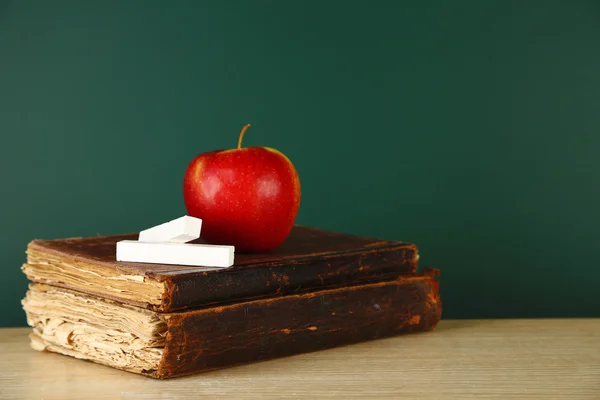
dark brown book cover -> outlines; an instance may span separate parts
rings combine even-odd
[[[168,328],[168,339],[161,363],[156,371],[146,371],[149,375],[159,378],[168,378],[236,365],[325,349],[403,334],[433,330],[440,320],[442,311],[437,282],[431,274],[420,277],[401,278],[392,281],[328,290],[320,292],[257,301],[169,315],[165,318]]]
[[[137,240],[138,233],[121,235],[53,240],[35,240],[29,243],[27,250],[28,258],[22,269],[30,280],[75,290],[160,312],[168,312],[273,297],[305,293],[318,290],[392,280],[398,277],[415,275],[419,256],[417,247],[411,243],[362,237],[295,225],[288,239],[276,251],[264,254],[250,254],[236,253],[234,266],[227,269],[190,267],[173,265],[116,262],[116,242],[122,240]]]

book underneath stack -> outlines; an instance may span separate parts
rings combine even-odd
[[[124,262],[116,261],[116,243],[123,240],[137,240],[138,234],[52,240],[34,240],[27,245],[27,261],[21,268],[31,282],[22,304],[32,331],[30,335],[32,349],[58,353],[155,378],[169,378],[393,336],[433,330],[442,316],[437,269],[425,269],[417,274],[419,256],[417,247],[409,243],[361,237],[299,226],[295,226],[284,244],[274,252],[263,254],[235,254],[234,266],[222,268]]]

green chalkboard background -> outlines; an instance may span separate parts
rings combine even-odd
[[[268,145],[283,151],[297,165],[304,195],[297,223],[345,232],[415,242],[420,248],[423,264],[441,269],[445,318],[600,316],[600,3],[596,1],[257,1],[5,1],[0,2],[0,188],[1,326],[26,325],[20,302],[27,284],[19,269],[29,239],[132,232],[185,214],[180,185],[186,165],[199,152],[235,146],[241,125],[251,123],[244,145]]]

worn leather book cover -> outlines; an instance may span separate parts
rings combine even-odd
[[[55,352],[155,378],[170,378],[243,364],[320,350],[403,334],[433,330],[441,317],[442,307],[439,295],[437,271],[427,269],[420,275],[402,276],[383,282],[355,285],[262,299],[172,313],[161,313],[66,289],[42,284],[32,284],[23,303],[28,323],[32,326],[31,345],[35,350]]]
[[[362,237],[295,225],[286,241],[275,251],[263,254],[236,253],[234,266],[226,269],[193,267],[172,265],[116,262],[116,242],[122,240],[137,240],[138,233],[119,235],[51,240],[33,240],[27,246],[27,261],[22,268],[29,280],[74,290],[160,312],[167,312],[281,296],[299,294],[325,289],[392,280],[402,276],[413,276],[417,269],[419,256],[417,247],[411,243]]]

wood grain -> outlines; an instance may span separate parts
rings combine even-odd
[[[564,319],[560,320],[489,320],[441,321],[435,331],[385,339],[195,375],[166,381],[156,380],[56,354],[42,353],[31,350],[28,345],[28,328],[0,329],[0,399],[9,399],[188,399],[226,397],[232,399],[255,398],[366,399],[600,399],[600,319]]]

